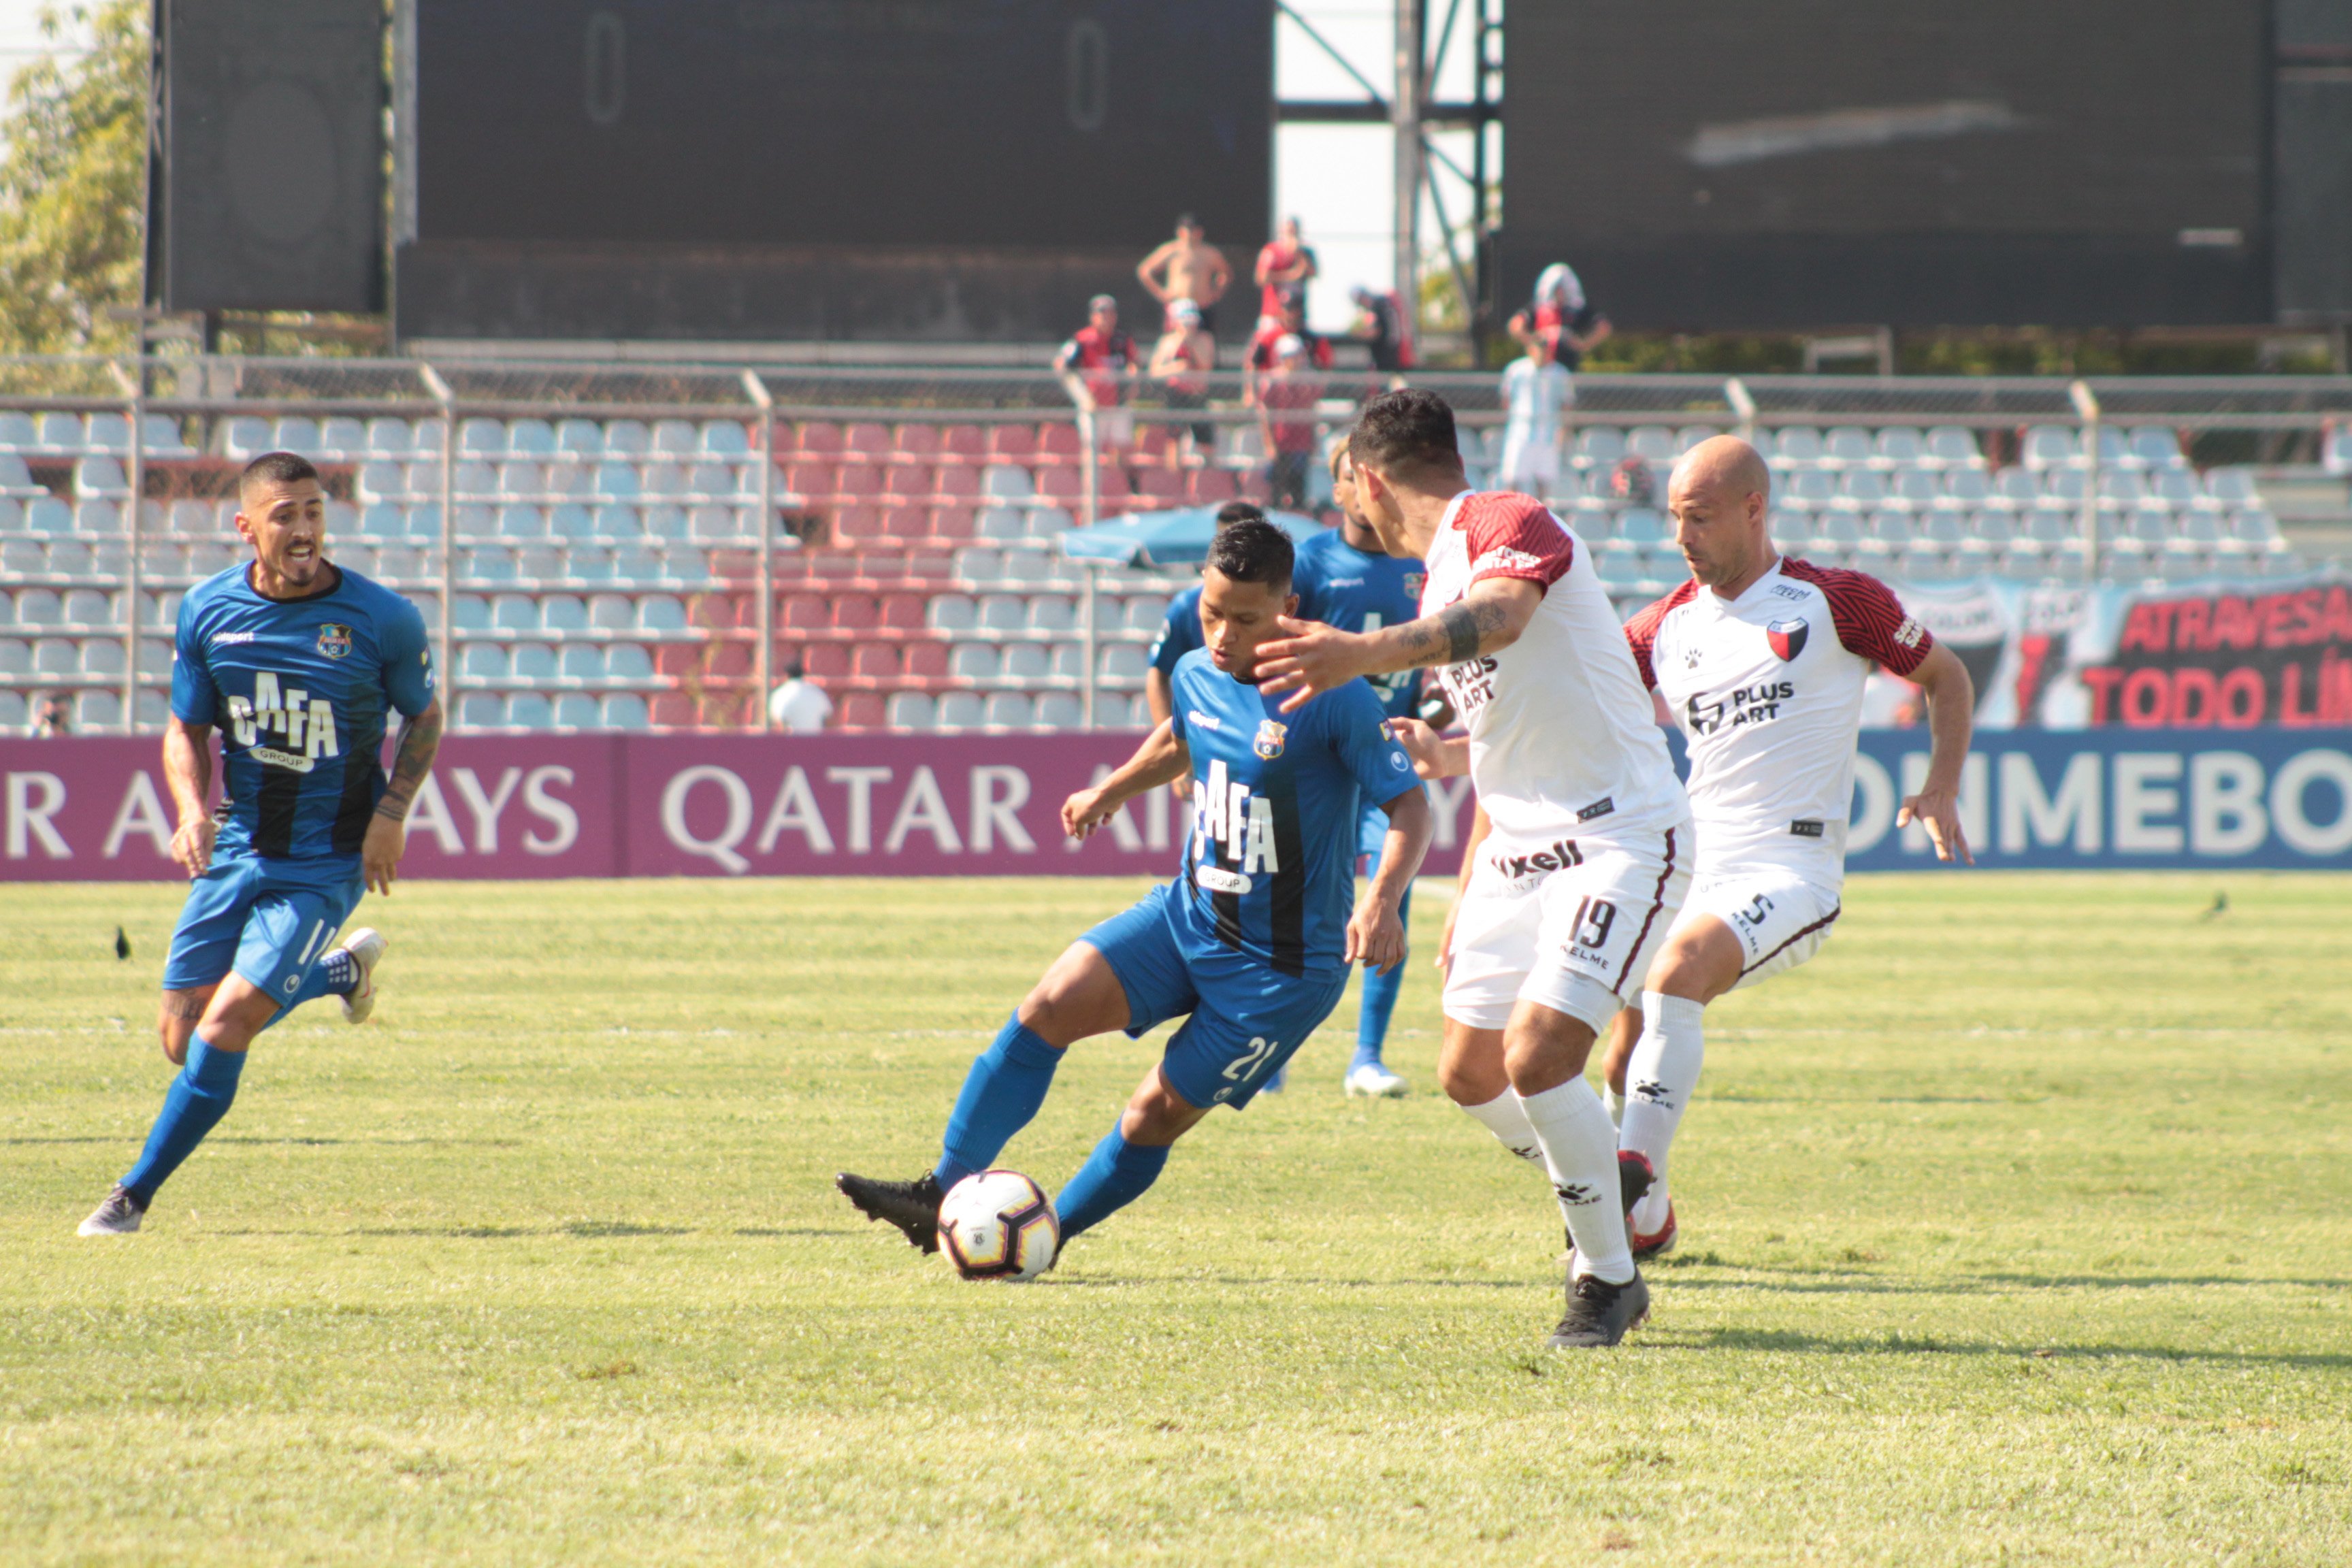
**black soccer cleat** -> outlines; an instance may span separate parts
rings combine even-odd
[[[1565,1315],[1546,1342],[1549,1349],[1610,1347],[1620,1343],[1625,1333],[1646,1319],[1649,1303],[1648,1288],[1637,1271],[1632,1279],[1622,1284],[1611,1284],[1589,1275],[1572,1280],[1567,1293]]]
[[[843,1173],[836,1175],[836,1188],[868,1219],[884,1221],[898,1228],[914,1247],[927,1254],[939,1250],[939,1215],[945,1195],[934,1173],[926,1173],[914,1181],[887,1181]]]

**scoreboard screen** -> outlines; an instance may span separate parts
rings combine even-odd
[[[1513,10],[1507,41],[1505,286],[1524,287],[1547,259],[1570,260],[1620,324],[1738,327],[1843,323],[2105,323],[2262,320],[2265,314],[2268,6],[2250,0],[1992,0],[1965,6],[1932,0],[1553,0]]]
[[[469,311],[486,331],[627,337],[633,330],[709,335],[889,329],[829,283],[849,257],[866,257],[922,292],[921,272],[969,251],[1000,286],[1027,256],[1065,281],[1127,256],[1126,271],[1188,211],[1228,247],[1255,246],[1266,231],[1273,143],[1273,4],[1265,0],[417,0],[414,46],[414,212],[402,309],[408,326],[450,332]],[[793,296],[788,274],[806,279],[822,319],[779,321],[754,296]],[[694,325],[694,279],[718,279],[737,317]],[[649,292],[673,295],[669,322],[596,320]],[[1078,316],[1056,305],[1040,335],[1067,332]]]

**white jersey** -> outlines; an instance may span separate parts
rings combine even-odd
[[[1559,452],[1561,413],[1575,401],[1569,372],[1554,361],[1538,366],[1524,357],[1508,364],[1502,377],[1503,401],[1507,411],[1501,469],[1507,477],[1538,468],[1545,477],[1556,477]]]
[[[1544,597],[1519,638],[1501,652],[1440,668],[1436,673],[1468,730],[1471,776],[1499,848],[1541,853],[1564,839],[1620,837],[1644,830],[1674,828],[1688,819],[1689,808],[1626,637],[1591,563],[1573,535],[1535,499],[1511,492],[1465,492],[1452,500],[1427,554],[1420,614],[1430,616],[1462,599],[1475,583],[1496,577],[1522,578],[1545,587]]]
[[[1688,581],[1637,615],[1623,629],[1646,680],[1661,693],[1689,742],[1689,796],[1697,835],[1698,876],[1741,867],[1784,867],[1834,887],[1842,878],[1864,685],[1874,663],[1906,677],[1916,670],[1934,640],[1882,582],[1864,574],[1783,559],[1733,601]]]

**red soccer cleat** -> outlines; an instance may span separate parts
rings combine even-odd
[[[1629,1222],[1629,1238],[1633,1258],[1638,1261],[1646,1260],[1672,1251],[1676,1243],[1679,1229],[1671,1199],[1665,1218],[1658,1232],[1645,1235],[1633,1230]]]

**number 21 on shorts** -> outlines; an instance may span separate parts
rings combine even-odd
[[[1278,1048],[1278,1043],[1261,1037],[1254,1037],[1243,1055],[1239,1056],[1223,1070],[1223,1078],[1237,1082],[1245,1079]]]

